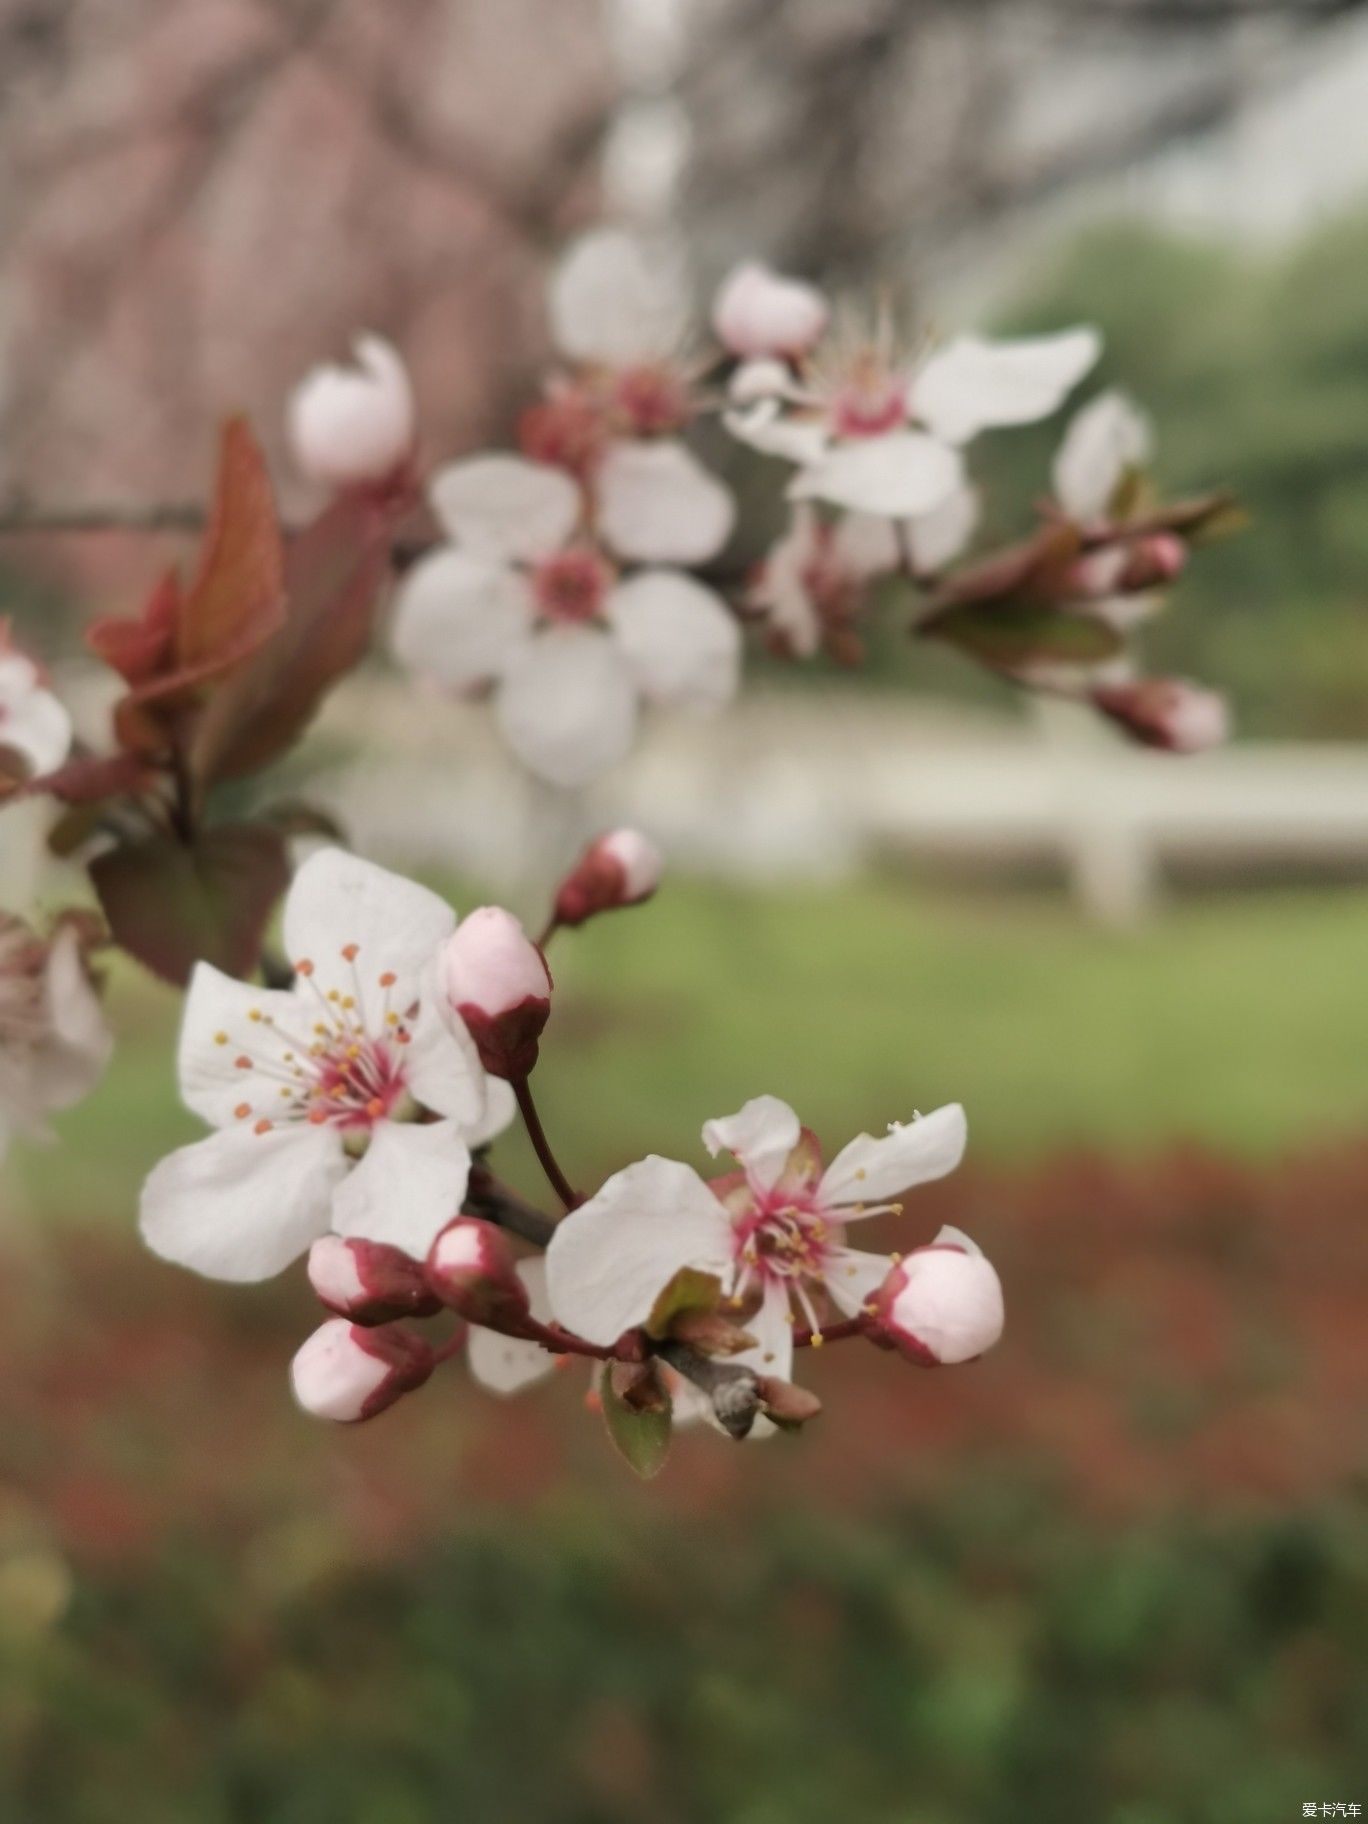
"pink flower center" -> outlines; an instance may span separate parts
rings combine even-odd
[[[256,1133],[267,1133],[280,1121],[332,1126],[349,1135],[369,1133],[377,1122],[392,1117],[407,1093],[404,1049],[411,1041],[411,1014],[393,1009],[389,1003],[397,978],[390,972],[365,981],[356,968],[359,946],[347,945],[340,954],[351,972],[344,985],[325,989],[317,983],[314,962],[305,958],[295,965],[301,991],[297,1024],[287,1025],[264,1008],[249,1010],[254,1037],[232,1057],[256,1098],[240,1103],[233,1112],[239,1121],[254,1123]],[[215,1035],[216,1045],[230,1049],[240,1042],[223,1031]]]
[[[624,370],[614,378],[613,404],[627,431],[641,436],[658,435],[679,429],[689,422],[694,413],[687,380],[676,370],[667,366],[645,365]]]
[[[828,1213],[816,1207],[811,1198],[795,1198],[792,1192],[751,1193],[751,1210],[734,1221],[733,1242],[738,1281],[757,1278],[761,1286],[805,1280],[823,1284],[836,1240]]]
[[[538,609],[545,619],[564,624],[581,624],[595,619],[600,612],[613,581],[612,569],[597,553],[586,550],[574,550],[559,553],[542,561],[533,570],[532,583]]]
[[[853,359],[833,391],[828,410],[833,431],[838,437],[865,438],[885,435],[904,425],[907,419],[907,382],[905,376],[891,369],[878,354],[866,350]]]

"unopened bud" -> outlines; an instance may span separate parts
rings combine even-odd
[[[762,1407],[766,1415],[775,1423],[783,1427],[794,1427],[802,1425],[820,1414],[822,1407],[820,1399],[810,1391],[782,1378],[762,1375],[758,1377],[757,1387]]]
[[[421,1338],[399,1328],[367,1329],[340,1317],[325,1322],[300,1348],[292,1361],[291,1378],[294,1395],[301,1408],[314,1416],[341,1422],[355,1422],[373,1417],[427,1380],[435,1364],[432,1350]]]
[[[655,893],[664,872],[664,858],[659,848],[640,832],[626,827],[607,834],[590,845],[559,889],[555,904],[555,918],[560,925],[578,926],[599,912],[642,903]]]
[[[1138,539],[1126,549],[1124,562],[1116,585],[1123,593],[1159,588],[1176,580],[1186,566],[1188,554],[1187,546],[1182,539],[1170,532],[1157,532]]]
[[[446,1002],[467,1026],[486,1070],[492,1075],[516,1081],[526,1076],[536,1063],[540,1035],[549,1016],[552,982],[540,949],[530,941],[516,917],[500,907],[483,907],[471,913],[444,944],[438,958],[439,985]]]
[[[530,1311],[529,1297],[505,1235],[493,1224],[480,1218],[461,1216],[446,1226],[431,1245],[426,1268],[427,1284],[441,1301],[472,1322],[488,1329],[516,1333],[524,1327]]]
[[[715,299],[712,316],[714,330],[730,353],[743,357],[777,356],[794,357],[808,353],[828,325],[829,308],[821,293],[808,284],[780,275],[760,263],[748,262],[735,268],[724,282]]]
[[[981,1356],[999,1340],[1004,1326],[1003,1292],[997,1273],[975,1244],[957,1230],[944,1227],[931,1245],[912,1252],[894,1267],[877,1294],[873,1327],[877,1339],[890,1343],[910,1360],[924,1366],[960,1364]]]
[[[328,1234],[314,1243],[308,1257],[307,1270],[311,1286],[325,1307],[364,1326],[385,1323],[402,1316],[427,1316],[437,1312],[441,1303],[427,1285],[421,1263],[399,1249],[386,1244]]]
[[[288,432],[297,464],[308,478],[334,489],[383,483],[393,477],[412,457],[415,439],[415,407],[411,385],[403,361],[391,344],[379,337],[369,334],[355,340],[355,366],[326,365],[315,368],[294,388],[287,406]]]
[[[1091,694],[1094,705],[1141,744],[1171,752],[1196,753],[1224,743],[1229,734],[1229,717],[1225,701],[1219,694],[1178,679],[1145,679],[1133,683],[1099,687]]]

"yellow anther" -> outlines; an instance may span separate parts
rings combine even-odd
[[[261,1023],[263,1017],[260,1010],[254,1008],[249,1011],[248,1019],[254,1023]]]
[[[219,1046],[226,1046],[229,1041],[229,1034],[222,1032],[215,1034],[215,1043]]]

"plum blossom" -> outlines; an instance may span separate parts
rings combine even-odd
[[[959,1164],[967,1138],[964,1111],[957,1103],[891,1129],[882,1139],[863,1134],[848,1144],[824,1170],[817,1141],[789,1106],[773,1096],[750,1100],[737,1114],[705,1124],[703,1141],[713,1155],[725,1149],[736,1157],[741,1169],[706,1184],[688,1165],[652,1155],[616,1174],[557,1227],[546,1254],[550,1300],[558,1322],[602,1347],[648,1319],[663,1289],[685,1267],[716,1276],[725,1295],[741,1307],[757,1306],[744,1323],[757,1345],[735,1359],[769,1375],[790,1380],[795,1326],[820,1335],[825,1311],[851,1317],[863,1312],[890,1272],[890,1256],[851,1248],[845,1242],[848,1225],[875,1215],[900,1211],[894,1193],[944,1176]]]
[[[561,926],[578,926],[599,913],[641,904],[654,895],[665,873],[665,858],[659,847],[641,831],[629,827],[608,832],[589,845],[558,889],[555,904],[555,922]]]
[[[19,756],[25,774],[40,775],[54,770],[66,759],[72,742],[72,724],[67,711],[46,685],[40,668],[13,645],[7,622],[0,620],[0,782],[7,770],[3,761],[6,751]]]
[[[17,918],[0,913],[0,1159],[14,1134],[42,1135],[45,1116],[75,1105],[95,1086],[109,1059],[113,1041],[86,966],[83,929],[76,918],[60,922],[51,938],[43,938]]]
[[[428,1379],[435,1363],[433,1351],[422,1338],[398,1328],[370,1329],[336,1316],[322,1324],[297,1351],[291,1366],[292,1387],[298,1406],[311,1415],[347,1424],[374,1417]]]
[[[416,410],[411,384],[401,356],[389,342],[376,335],[362,335],[354,341],[354,366],[325,365],[314,368],[294,389],[287,404],[287,429],[297,464],[309,479],[334,489],[384,483],[404,467],[415,449]]]
[[[290,990],[269,990],[233,980],[207,964],[198,966],[187,996],[178,1056],[181,1095],[188,1108],[219,1131],[169,1156],[149,1176],[142,1195],[141,1230],[153,1252],[211,1277],[246,1282],[274,1276],[327,1232],[385,1243],[420,1258],[465,1197],[472,1145],[482,1143],[512,1118],[511,1094],[485,1077],[468,1034],[440,1006],[434,978],[437,950],[457,925],[454,912],[430,891],[340,850],[316,852],[300,869],[285,904],[283,943],[297,979]]]
[[[932,1243],[905,1256],[890,1273],[875,1299],[875,1332],[911,1360],[925,1366],[958,1364],[980,1357],[999,1340],[1004,1326],[1003,1296],[999,1277],[976,1243],[960,1230],[947,1226],[939,1231]]]
[[[622,446],[622,465],[611,453],[601,472],[597,497],[599,539],[584,531],[581,488],[564,472],[513,456],[487,455],[439,471],[430,488],[432,506],[452,542],[430,553],[403,579],[392,634],[399,662],[457,693],[493,687],[496,724],[517,757],[536,774],[565,788],[583,785],[622,759],[633,743],[642,701],[707,713],[733,696],[739,677],[741,635],[729,610],[717,594],[675,568],[653,567],[624,573],[616,563],[670,548],[696,562],[718,548],[730,525],[714,515],[689,482],[673,493],[666,470],[676,463],[674,445]],[[642,486],[645,469],[654,466],[656,486]]]
[[[966,486],[961,448],[983,429],[1029,423],[1052,413],[1097,359],[1100,339],[1090,327],[1056,335],[993,343],[974,336],[960,337],[922,359],[899,342],[885,322],[874,333],[852,335],[838,327],[797,363],[784,365],[766,356],[761,370],[743,364],[733,381],[734,410],[727,414],[727,425],[742,442],[797,464],[789,498],[818,500],[850,510],[911,521],[946,506]]]

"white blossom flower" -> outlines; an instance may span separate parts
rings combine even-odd
[[[751,365],[743,365],[732,382],[736,408],[725,419],[734,435],[756,448],[799,465],[789,489],[791,499],[818,499],[846,509],[897,519],[914,519],[942,507],[965,486],[960,447],[986,428],[1030,423],[1054,411],[1097,358],[1100,342],[1094,329],[1080,328],[1059,335],[995,343],[962,336],[918,363],[883,327],[877,334],[854,340],[837,332],[827,338],[804,360],[776,375],[771,359],[764,362],[768,386]]]
[[[93,1088],[108,1062],[113,1040],[86,967],[81,931],[74,922],[61,923],[52,937],[44,940],[19,919],[0,913],[0,1158],[15,1134],[41,1136],[46,1115],[74,1106]]]
[[[38,776],[56,769],[67,757],[73,736],[70,716],[55,695],[46,688],[41,670],[12,644],[7,623],[0,620],[0,758],[6,749],[19,755],[28,771]]]
[[[1150,457],[1153,435],[1148,418],[1122,393],[1112,389],[1097,396],[1072,416],[1054,460],[1053,479],[1056,498],[1067,514],[1078,523],[1088,525],[1107,520],[1119,484]]]
[[[692,550],[696,559],[718,547],[727,534],[708,495],[714,485],[679,445],[626,443],[611,450],[598,479],[601,543],[581,536],[582,494],[568,474],[512,456],[486,455],[450,466],[433,478],[431,505],[452,541],[417,564],[401,585],[392,634],[400,663],[458,693],[493,685],[496,722],[512,750],[530,769],[559,786],[581,786],[623,758],[633,742],[641,701],[708,713],[735,694],[742,642],[733,616],[717,594],[675,568],[653,567],[623,575],[608,553],[631,560],[648,550]],[[639,488],[646,468],[655,469],[655,488]]]
[[[287,406],[287,427],[295,458],[302,472],[310,479],[335,489],[384,482],[398,471],[413,453],[416,431],[416,411],[410,379],[400,354],[388,341],[372,334],[356,338],[353,366],[325,365],[312,369],[292,391]]]
[[[212,1277],[246,1282],[275,1275],[328,1231],[393,1245],[419,1258],[458,1209],[466,1191],[470,1146],[481,1143],[512,1118],[512,1094],[485,1078],[468,1035],[437,1005],[435,954],[457,924],[451,908],[426,889],[337,849],[315,853],[299,871],[285,904],[284,945],[297,979],[291,990],[267,990],[233,980],[208,965],[199,965],[187,996],[177,1063],[185,1105],[219,1131],[163,1160],[144,1185],[140,1226],[153,1252]]]
[[[1000,1278],[977,1244],[961,1231],[945,1225],[930,1244],[906,1255],[894,1268],[876,1296],[875,1329],[909,1359],[924,1365],[955,1365],[976,1359],[997,1343],[1004,1328],[1004,1303]]]
[[[769,355],[793,359],[804,354],[818,341],[826,328],[830,313],[826,300],[814,286],[777,273],[761,263],[750,261],[733,268],[720,287],[712,309],[712,324],[719,339],[732,354],[751,360]]]
[[[898,1191],[945,1176],[960,1163],[967,1124],[961,1106],[951,1104],[877,1138],[861,1134],[824,1169],[816,1140],[786,1103],[764,1095],[749,1102],[736,1115],[706,1123],[702,1136],[710,1152],[730,1151],[742,1169],[709,1185],[685,1164],[652,1155],[618,1173],[558,1225],[546,1255],[550,1304],[560,1324],[603,1347],[648,1319],[661,1292],[684,1267],[717,1276],[726,1296],[743,1305],[759,1298],[757,1311],[745,1321],[758,1347],[735,1358],[767,1374],[790,1379],[795,1325],[819,1333],[823,1306],[849,1317],[861,1312],[890,1272],[890,1256],[850,1248],[845,1241],[849,1224],[901,1208],[889,1200]]]

